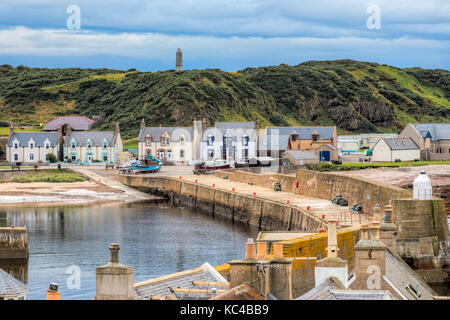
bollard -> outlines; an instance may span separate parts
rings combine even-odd
[[[289,204],[290,202],[290,200],[286,200],[286,204]]]
[[[232,189],[232,192],[236,191],[235,190],[234,186]]]
[[[213,184],[212,187],[215,188],[215,184]]]
[[[322,214],[321,217],[323,219],[325,219],[325,214]]]
[[[195,183],[198,183],[198,179],[195,179]]]
[[[256,196],[256,192],[253,192],[253,196]]]
[[[182,178],[182,176],[179,176],[180,181]]]
[[[306,208],[307,210],[311,210],[309,209],[312,207],[308,206]]]

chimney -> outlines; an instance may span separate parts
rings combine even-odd
[[[265,259],[267,256],[267,242],[262,241],[258,241],[260,242],[257,242],[257,259]]]
[[[143,129],[144,129],[146,125],[145,124],[145,120],[146,119],[142,118],[140,124],[140,128]]]
[[[66,135],[68,136],[72,133],[72,129],[69,123],[67,126],[67,134]]]
[[[384,220],[380,225],[380,241],[384,243],[390,251],[394,254],[396,254],[396,241],[395,237],[397,233],[397,229],[396,225],[392,222],[392,214],[393,210],[391,205],[386,205],[385,208],[384,213],[385,211],[385,216]]]
[[[96,293],[95,300],[134,300],[134,271],[132,267],[122,265],[119,261],[119,255],[120,245],[112,242],[109,247],[110,251],[110,261],[105,265],[100,267],[96,267]]]
[[[237,260],[229,261],[230,267],[230,289],[242,284],[247,283],[266,297],[270,294],[274,295],[277,299],[284,299],[288,300],[293,298],[293,292],[294,282],[292,276],[292,268],[293,258],[282,258],[282,243],[274,243],[274,254],[272,259],[267,259],[267,257],[260,259],[266,252],[267,248],[267,244],[262,242],[258,242],[258,259],[256,259],[255,252],[255,244],[250,237],[246,244],[246,258],[242,260]]]
[[[252,260],[256,259],[255,250],[255,244],[253,240],[253,238],[249,238],[248,237],[247,242],[245,245],[245,260]]]
[[[203,118],[202,121],[202,126],[203,132],[206,128],[206,118]]]
[[[368,225],[366,224],[362,224],[360,228],[361,232],[361,235],[360,240],[369,240],[368,227]]]
[[[10,129],[9,138],[11,138],[11,137],[14,133],[14,125],[12,121],[10,124]]]
[[[58,290],[58,284],[54,283],[50,283],[48,290],[47,288],[46,300],[60,300],[61,296],[61,294]]]
[[[328,219],[328,238],[327,257],[323,259],[317,261],[315,267],[315,286],[317,287],[325,281],[330,277],[334,277],[338,279],[344,287],[348,287],[348,265],[346,260],[339,258],[337,254],[339,249],[337,243],[337,219]]]
[[[116,137],[120,132],[120,127],[118,122],[116,122],[115,129],[114,135],[115,133]]]
[[[350,286],[351,289],[356,290],[381,290],[381,279],[385,272],[386,251],[386,247],[379,239],[379,222],[374,222],[368,227],[369,233],[368,237],[363,235],[362,239],[355,245],[355,281]],[[367,228],[367,225],[361,227],[362,231]]]

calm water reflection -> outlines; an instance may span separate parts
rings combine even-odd
[[[258,230],[242,225],[233,225],[228,221],[223,221],[187,210],[172,208],[158,208],[143,204],[135,204],[127,207],[73,207],[29,208],[7,209],[7,223],[19,226],[27,225],[29,232],[29,250],[30,254],[27,271],[25,266],[18,266],[16,271],[7,266],[2,266],[12,271],[26,283],[30,290],[29,299],[45,299],[45,292],[50,282],[59,282],[62,299],[92,299],[95,295],[95,266],[104,265],[109,259],[108,245],[112,242],[121,243],[120,262],[134,267],[135,281],[139,281],[200,266],[205,262],[215,265],[226,263],[230,260],[244,257],[244,243],[249,236],[256,237]],[[81,270],[81,289],[69,289],[67,285],[68,276],[67,268],[72,265],[78,265]]]

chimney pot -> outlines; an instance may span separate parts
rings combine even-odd
[[[260,259],[265,259],[267,254],[267,242],[262,241],[258,241],[260,242],[257,242],[257,258]]]
[[[253,260],[256,258],[255,249],[256,246],[253,240],[253,238],[249,238],[248,237],[247,242],[245,245],[245,260]]]
[[[109,247],[110,251],[110,262],[113,263],[118,263],[119,261],[119,255],[120,245],[116,243],[111,243]]]
[[[331,258],[335,258],[338,256],[337,253],[339,249],[338,250],[337,241],[337,224],[338,220],[336,219],[328,219],[328,245],[327,249],[328,257]]]
[[[281,243],[274,243],[273,246],[273,259],[279,259],[283,258],[283,244]]]

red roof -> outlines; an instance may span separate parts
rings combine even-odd
[[[50,121],[50,122],[46,123],[43,128],[44,131],[55,131],[57,130],[59,125],[62,125],[61,126],[65,124],[70,125],[73,130],[77,130],[81,131],[85,130],[89,130],[91,126],[95,121],[85,116],[62,116]]]

